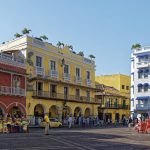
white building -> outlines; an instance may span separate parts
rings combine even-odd
[[[138,117],[138,118],[142,117],[146,117],[149,116],[150,118],[150,47],[143,47],[141,48],[133,49],[131,56],[131,113],[133,117]]]

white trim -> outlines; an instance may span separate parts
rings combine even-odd
[[[11,105],[16,104],[14,105],[18,107],[18,104],[20,104],[24,109],[26,112],[26,107],[22,104],[17,102],[13,102],[9,104],[6,108],[6,111]]]
[[[5,106],[6,109],[8,107],[5,105],[6,104],[0,101],[1,104]]]

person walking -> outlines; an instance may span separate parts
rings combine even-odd
[[[72,115],[70,115],[69,119],[68,117],[69,128],[71,128],[73,119],[72,120]]]
[[[45,122],[45,135],[49,135],[49,125],[50,121],[48,116],[46,114],[44,118]]]

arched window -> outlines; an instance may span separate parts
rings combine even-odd
[[[148,82],[147,84],[146,82],[144,85],[144,92],[148,92],[149,86]]]
[[[142,92],[143,85],[140,83],[136,86],[138,86],[138,92]]]

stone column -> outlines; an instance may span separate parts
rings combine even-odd
[[[112,112],[112,123],[115,123],[115,112]]]
[[[56,108],[58,109],[58,118],[61,123],[62,121],[62,114],[63,108],[61,107]]]

